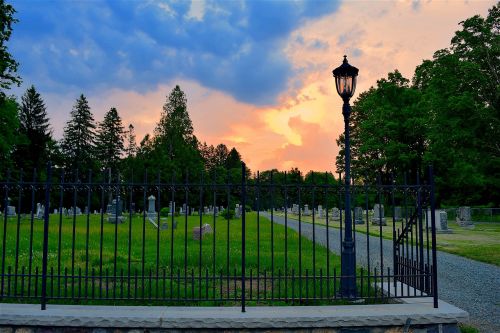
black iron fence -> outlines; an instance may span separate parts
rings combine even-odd
[[[10,177],[0,182],[3,197],[2,202],[0,300],[6,302],[40,302],[43,310],[47,303],[210,305],[238,305],[279,304],[334,304],[353,300],[342,295],[340,285],[343,277],[340,262],[344,229],[344,187],[340,182],[318,179],[309,184],[288,182],[286,176],[278,182],[260,175],[248,180],[243,165],[240,182],[223,182],[216,179],[191,182],[187,179],[165,181],[157,174],[152,181],[146,172],[141,181],[124,181],[121,177],[93,179],[91,172],[83,179],[65,176],[63,171],[49,168],[41,181],[35,172],[32,179]],[[371,302],[404,297],[432,297],[437,308],[436,255],[432,173],[426,182],[417,181],[416,185],[400,184],[354,184],[351,188],[356,265],[355,276],[357,291],[355,299]],[[429,208],[433,214],[424,214]]]

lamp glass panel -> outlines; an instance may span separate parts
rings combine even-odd
[[[337,85],[339,95],[344,96],[350,96],[352,93],[352,78],[348,76],[339,76],[337,79],[338,84]]]

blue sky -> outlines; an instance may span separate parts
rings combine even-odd
[[[357,90],[353,99],[396,68],[410,80],[415,68],[425,59],[431,59],[435,51],[448,47],[455,32],[460,29],[459,22],[477,14],[484,16],[498,0],[385,0],[329,1],[285,0],[251,1],[233,0],[221,1],[199,0],[117,0],[109,1],[87,0],[6,0],[15,7],[18,20],[7,47],[20,64],[19,73],[23,81],[22,87],[11,89],[19,98],[30,84],[34,84],[45,100],[55,139],[60,139],[77,97],[82,93],[87,97],[96,121],[100,122],[111,107],[116,107],[125,125],[134,124],[138,142],[148,133],[152,134],[161,114],[166,97],[178,83],[186,94],[189,114],[193,122],[195,134],[201,142],[216,145],[220,143],[236,147],[252,170],[276,168],[283,170],[298,167],[302,170],[334,171],[338,148],[335,141],[343,131],[342,102],[336,93],[331,71],[341,63],[344,54],[348,55],[349,62],[360,69]]]
[[[14,56],[21,64],[20,71],[25,81],[36,82],[46,92],[79,90],[87,92],[113,87],[145,92],[172,78],[192,79],[207,87],[228,93],[238,100],[258,105],[275,103],[277,97],[286,87],[288,81],[295,73],[283,51],[283,47],[290,34],[307,20],[313,20],[332,13],[339,7],[336,1],[305,1],[125,1],[13,1],[19,22],[15,27],[15,34],[11,46]]]

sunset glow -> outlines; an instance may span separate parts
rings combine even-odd
[[[147,132],[152,135],[167,95],[177,83],[186,94],[196,137],[202,142],[215,145],[223,142],[229,147],[236,147],[249,167],[254,171],[275,168],[282,170],[297,167],[301,170],[335,171],[335,160],[338,150],[335,140],[343,130],[341,99],[337,96],[331,70],[341,64],[343,54],[348,56],[349,62],[360,70],[355,97],[395,69],[411,80],[415,67],[425,59],[430,59],[435,51],[448,47],[459,22],[475,14],[485,15],[495,1],[458,1],[348,1],[326,5],[322,11],[290,2],[259,3],[260,7],[252,8],[247,2],[213,2],[209,1],[175,2],[152,1],[144,2],[121,2],[119,6],[80,1],[51,5],[63,7],[52,13],[45,3],[13,2],[19,19],[11,44],[12,53],[19,62],[23,86],[11,92],[20,96],[27,86],[34,84],[44,97],[56,139],[62,137],[62,130],[77,97],[81,92],[87,96],[97,122],[111,106],[117,108],[127,128],[130,123],[135,126],[138,143]],[[65,54],[69,61],[58,61],[59,54]],[[128,16],[130,11],[135,15],[132,21]],[[75,12],[70,16],[60,16],[64,13]],[[263,8],[272,4],[272,9]]]

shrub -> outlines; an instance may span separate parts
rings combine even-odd
[[[252,209],[250,205],[246,205],[245,208],[245,212],[252,212]]]
[[[163,217],[168,217],[169,211],[169,207],[165,207],[161,208],[160,212],[160,216]]]
[[[220,212],[220,216],[224,217],[226,219],[233,219],[235,215],[235,211],[233,210],[228,209],[224,210],[221,214]]]

